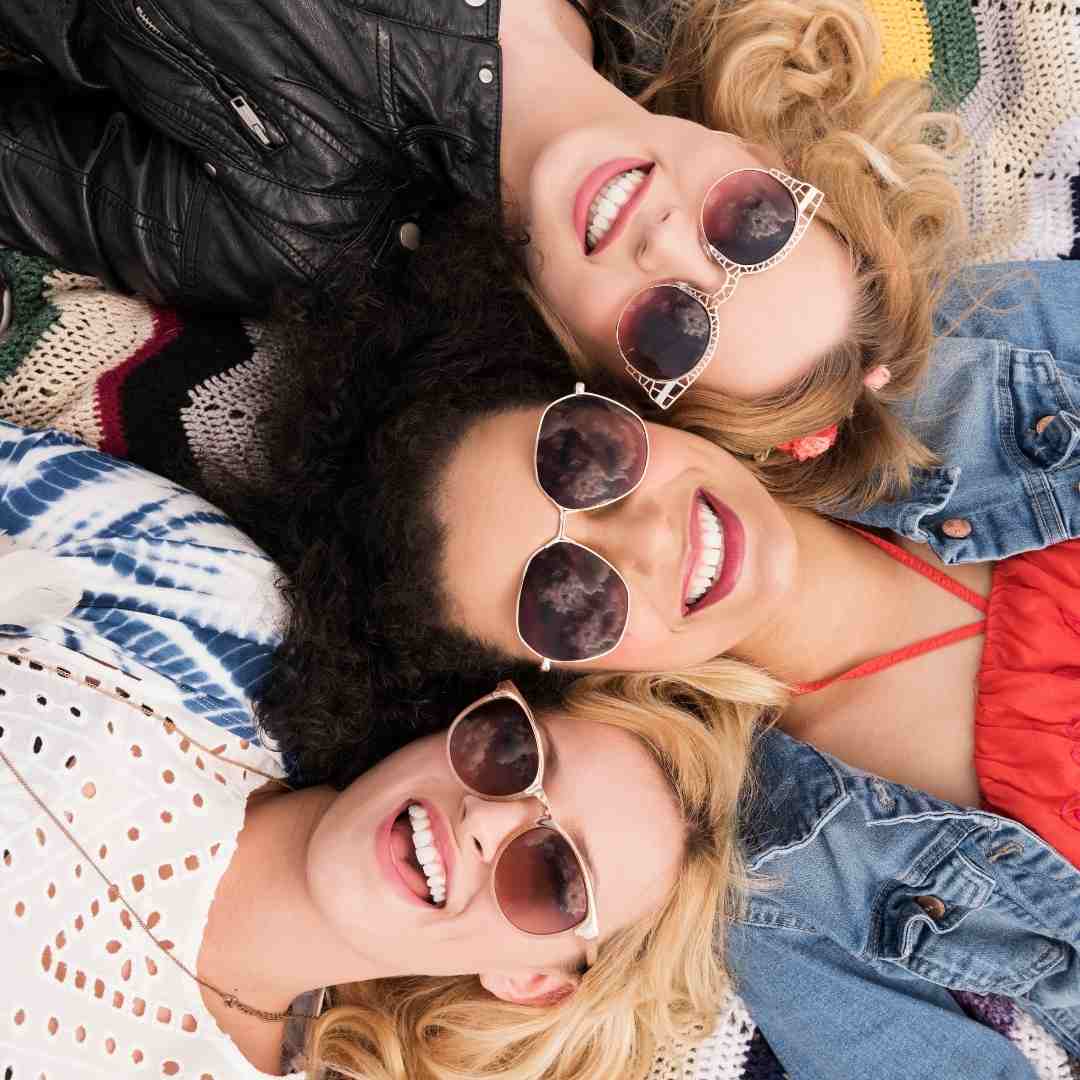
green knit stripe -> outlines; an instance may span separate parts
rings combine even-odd
[[[976,26],[971,7],[971,0],[924,0],[927,16],[933,38],[933,61],[930,78],[937,92],[937,106],[957,108],[975,87],[980,77],[980,61]]]
[[[0,341],[0,383],[8,378],[27,357],[50,326],[60,318],[60,310],[45,298],[45,278],[55,270],[55,265],[48,260],[0,248],[0,269],[6,278],[12,291],[13,303],[13,316],[9,331]]]

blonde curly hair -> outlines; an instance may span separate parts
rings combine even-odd
[[[875,19],[858,0],[755,0],[734,4],[711,0],[689,0],[661,69],[648,82],[637,100],[656,113],[683,117],[774,150],[789,172],[827,193],[819,217],[851,251],[858,299],[848,336],[795,385],[750,402],[695,386],[662,419],[702,435],[742,457],[773,493],[792,504],[818,509],[866,505],[888,494],[907,491],[912,468],[934,464],[934,456],[898,421],[887,406],[913,393],[927,367],[933,340],[932,309],[958,263],[967,228],[959,194],[952,178],[962,139],[955,116],[932,109],[932,88],[913,80],[895,79],[880,87],[881,44]],[[840,433],[833,451],[801,463],[772,448],[836,423]],[[582,373],[594,381],[605,377],[531,285],[522,283]],[[867,389],[862,379],[881,363],[889,367],[892,381],[880,393]],[[640,81],[642,71],[623,73]]]
[[[762,701],[780,694],[767,677],[748,673],[740,664],[709,676],[591,675],[571,686],[560,711],[574,718],[611,725],[639,738],[669,781],[685,827],[685,848],[675,884],[655,914],[602,940],[597,964],[586,972],[573,996],[545,1008],[509,1004],[486,993],[475,976],[392,978],[340,987],[333,992],[334,1008],[309,1027],[308,1056],[315,1077],[339,1076],[367,1080],[590,1080],[635,1080],[646,1075],[662,1045],[696,1030],[707,1029],[729,986],[722,962],[724,928],[739,910],[746,882],[735,828],[741,796],[745,797],[752,740]]]

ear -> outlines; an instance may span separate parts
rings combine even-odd
[[[540,1006],[552,1006],[566,999],[574,993],[580,981],[579,976],[564,971],[527,969],[523,971],[508,973],[500,972],[480,974],[480,981],[486,990],[501,1000],[516,1004]]]

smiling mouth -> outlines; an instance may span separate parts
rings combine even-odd
[[[702,600],[717,581],[724,562],[725,540],[723,527],[718,516],[700,493],[695,498],[695,525],[699,541],[697,556],[690,570],[684,596],[684,607],[690,611]]]
[[[746,543],[744,528],[737,514],[725,503],[699,489],[695,494],[691,510],[690,533],[691,561],[686,573],[683,589],[683,615],[689,616],[725,598],[734,588],[741,576]]]
[[[391,851],[398,874],[414,895],[435,907],[445,906],[447,881],[445,865],[436,848],[430,819],[424,807],[417,803],[410,803],[394,821],[390,835]]]
[[[652,166],[630,168],[620,173],[604,184],[592,201],[587,211],[585,245],[586,254],[591,254],[609,234],[646,180]]]

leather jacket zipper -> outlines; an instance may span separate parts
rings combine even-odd
[[[135,15],[144,28],[153,35],[206,85],[219,99],[223,98],[249,134],[261,147],[269,149],[283,144],[285,140],[277,135],[270,126],[257,112],[242,89],[213,70],[208,71],[190,55],[191,49],[179,50],[170,40],[169,36],[151,16],[143,4],[136,2],[133,6]]]
[[[243,95],[237,94],[229,98],[229,103],[241,120],[256,139],[265,147],[270,147],[274,145],[272,140],[265,126],[254,110]]]

